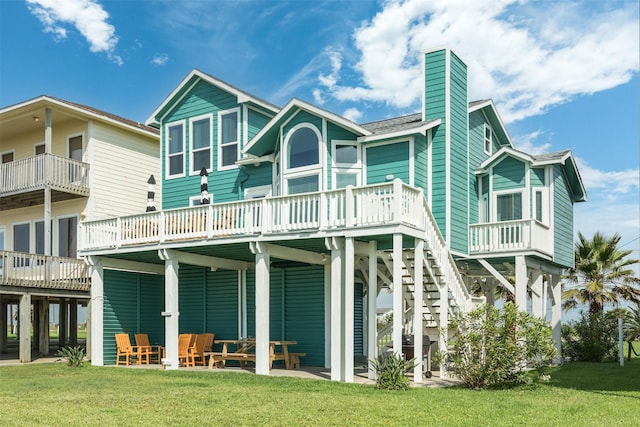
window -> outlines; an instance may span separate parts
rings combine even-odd
[[[540,188],[538,189],[534,189],[534,216],[536,220],[542,223],[548,223],[548,216],[546,204],[547,197],[546,196],[546,188]]]
[[[13,224],[13,250],[17,252],[21,252],[30,253],[30,223],[22,223],[20,224]],[[18,257],[20,256],[14,258],[14,267],[22,267],[29,266],[29,260],[25,257]]]
[[[14,152],[6,152],[1,154],[1,163],[3,164],[11,162],[15,161],[14,160]]]
[[[190,196],[189,199],[189,206],[193,207],[198,206],[202,206],[202,198],[201,194],[196,196]],[[208,194],[209,204],[213,204],[213,194],[210,193]]]
[[[176,123],[167,125],[166,132],[166,147],[167,157],[166,164],[167,170],[167,176],[170,177],[184,176],[185,161],[184,154],[184,125],[181,123]]]
[[[319,190],[319,175],[315,174],[311,175],[293,178],[288,178],[288,189],[287,187],[288,194],[297,194],[301,193],[314,192]]]
[[[293,132],[289,140],[288,149],[288,168],[290,169],[319,164],[319,140],[315,131],[308,127],[301,127]]]
[[[490,127],[486,124],[484,126],[484,150],[486,154],[490,155],[492,154],[493,138],[493,133]]]
[[[239,140],[240,131],[239,126],[239,108],[218,113],[218,169],[223,170],[235,167],[235,163],[239,157],[239,151],[240,147]]]
[[[83,153],[83,139],[82,135],[77,135],[68,138],[68,157],[75,160],[82,161]]]
[[[497,210],[497,221],[509,221],[522,219],[522,195],[521,191],[516,193],[498,194],[496,206]]]
[[[211,116],[209,115],[205,117],[194,118],[190,120],[190,127],[191,155],[190,161],[191,165],[191,174],[197,174],[201,171],[203,167],[208,171],[211,171],[211,146],[212,142],[211,137]]]
[[[348,142],[334,141],[332,154],[333,164],[332,173],[333,171],[333,188],[336,189],[344,188],[350,185],[357,186],[360,184],[361,168],[360,156],[357,144],[353,142]]]
[[[40,155],[45,153],[45,144],[37,144],[34,149],[35,151],[35,156]]]
[[[58,220],[58,256],[64,257],[75,258],[77,257],[77,217],[60,218]]]

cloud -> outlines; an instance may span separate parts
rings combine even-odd
[[[552,146],[551,142],[545,142],[541,143],[537,141],[545,134],[542,130],[538,130],[524,135],[519,135],[512,138],[513,143],[515,148],[520,151],[528,153],[532,155],[537,155],[549,152]]]
[[[114,26],[108,23],[109,15],[98,2],[91,0],[26,0],[30,12],[43,24],[45,33],[52,33],[55,40],[59,41],[67,37],[67,30],[64,26],[71,26],[76,28],[88,42],[90,51],[96,53],[102,52],[106,53],[108,58],[117,64],[122,65],[122,59],[114,53],[118,40]]]
[[[363,114],[361,111],[356,108],[351,107],[353,108],[349,108],[343,112],[342,116],[356,123],[362,118]]]
[[[320,78],[318,82],[338,100],[379,102],[401,109],[419,106],[422,83],[421,50],[435,46],[450,46],[468,65],[470,99],[493,98],[507,123],[544,113],[553,106],[567,102],[576,96],[606,90],[627,82],[638,72],[640,42],[637,2],[615,3],[616,9],[611,11],[608,2],[529,2],[525,0],[498,0],[490,2],[439,0],[389,0],[383,4],[382,10],[356,30],[353,37],[359,57],[353,68],[360,74],[360,81],[356,86],[341,82],[338,75],[331,74],[332,79]]]
[[[160,53],[162,54],[157,54],[152,58],[151,63],[156,66],[163,66],[167,63],[169,59],[169,55],[165,53]]]
[[[607,195],[608,200],[615,200],[619,195],[637,193],[640,188],[640,169],[629,169],[621,171],[603,171],[592,167],[584,160],[580,158],[576,158],[581,177],[588,193],[591,190],[597,189]]]

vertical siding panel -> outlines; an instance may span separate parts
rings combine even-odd
[[[239,338],[238,323],[238,271],[224,270],[206,271],[206,332],[214,332],[216,339],[235,339]],[[248,300],[247,305],[251,304]]]
[[[179,274],[179,287],[178,291],[179,297],[179,329],[180,333],[200,333],[204,332],[205,295],[205,268],[201,267],[186,265],[180,265]]]
[[[136,273],[117,271],[104,269],[104,294],[103,323],[104,321],[103,351],[104,365],[110,365],[115,364],[116,356],[116,352],[115,333],[129,333],[133,344],[134,334],[137,330],[138,326],[138,279]]]

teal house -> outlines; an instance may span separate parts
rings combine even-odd
[[[570,151],[535,156],[516,150],[492,100],[468,100],[467,66],[448,48],[424,51],[423,110],[411,115],[360,124],[296,98],[280,108],[200,71],[192,71],[151,115],[146,124],[161,130],[162,205],[156,211],[82,223],[80,251],[92,268],[91,336],[92,364],[114,364],[116,355],[115,333],[148,333],[151,340],[165,345],[164,367],[178,369],[178,334],[213,332],[217,340],[255,337],[255,373],[270,374],[269,342],[276,340],[296,340],[295,351],[305,354],[300,364],[330,368],[331,380],[353,382],[355,365],[384,351],[402,352],[403,335],[412,335],[418,349],[428,335],[432,351],[445,347],[449,317],[492,298],[495,286],[507,288],[520,308],[550,319],[558,346],[560,342],[560,278],[564,269],[573,265],[573,204],[587,199],[575,161]],[[391,292],[393,322],[388,329],[378,331],[375,318],[379,293]],[[421,383],[424,366],[418,366],[413,380]]]

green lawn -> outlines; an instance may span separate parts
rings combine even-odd
[[[634,359],[623,368],[614,363],[602,364],[571,363],[552,371],[551,382],[500,390],[478,391],[455,388],[440,389],[415,388],[405,392],[380,391],[371,386],[337,383],[328,381],[275,377],[266,377],[234,372],[172,371],[102,367],[69,368],[62,364],[48,364],[0,367],[0,424],[7,425],[333,425],[449,425],[494,426],[534,425],[627,426],[637,420],[640,403],[640,359]]]

